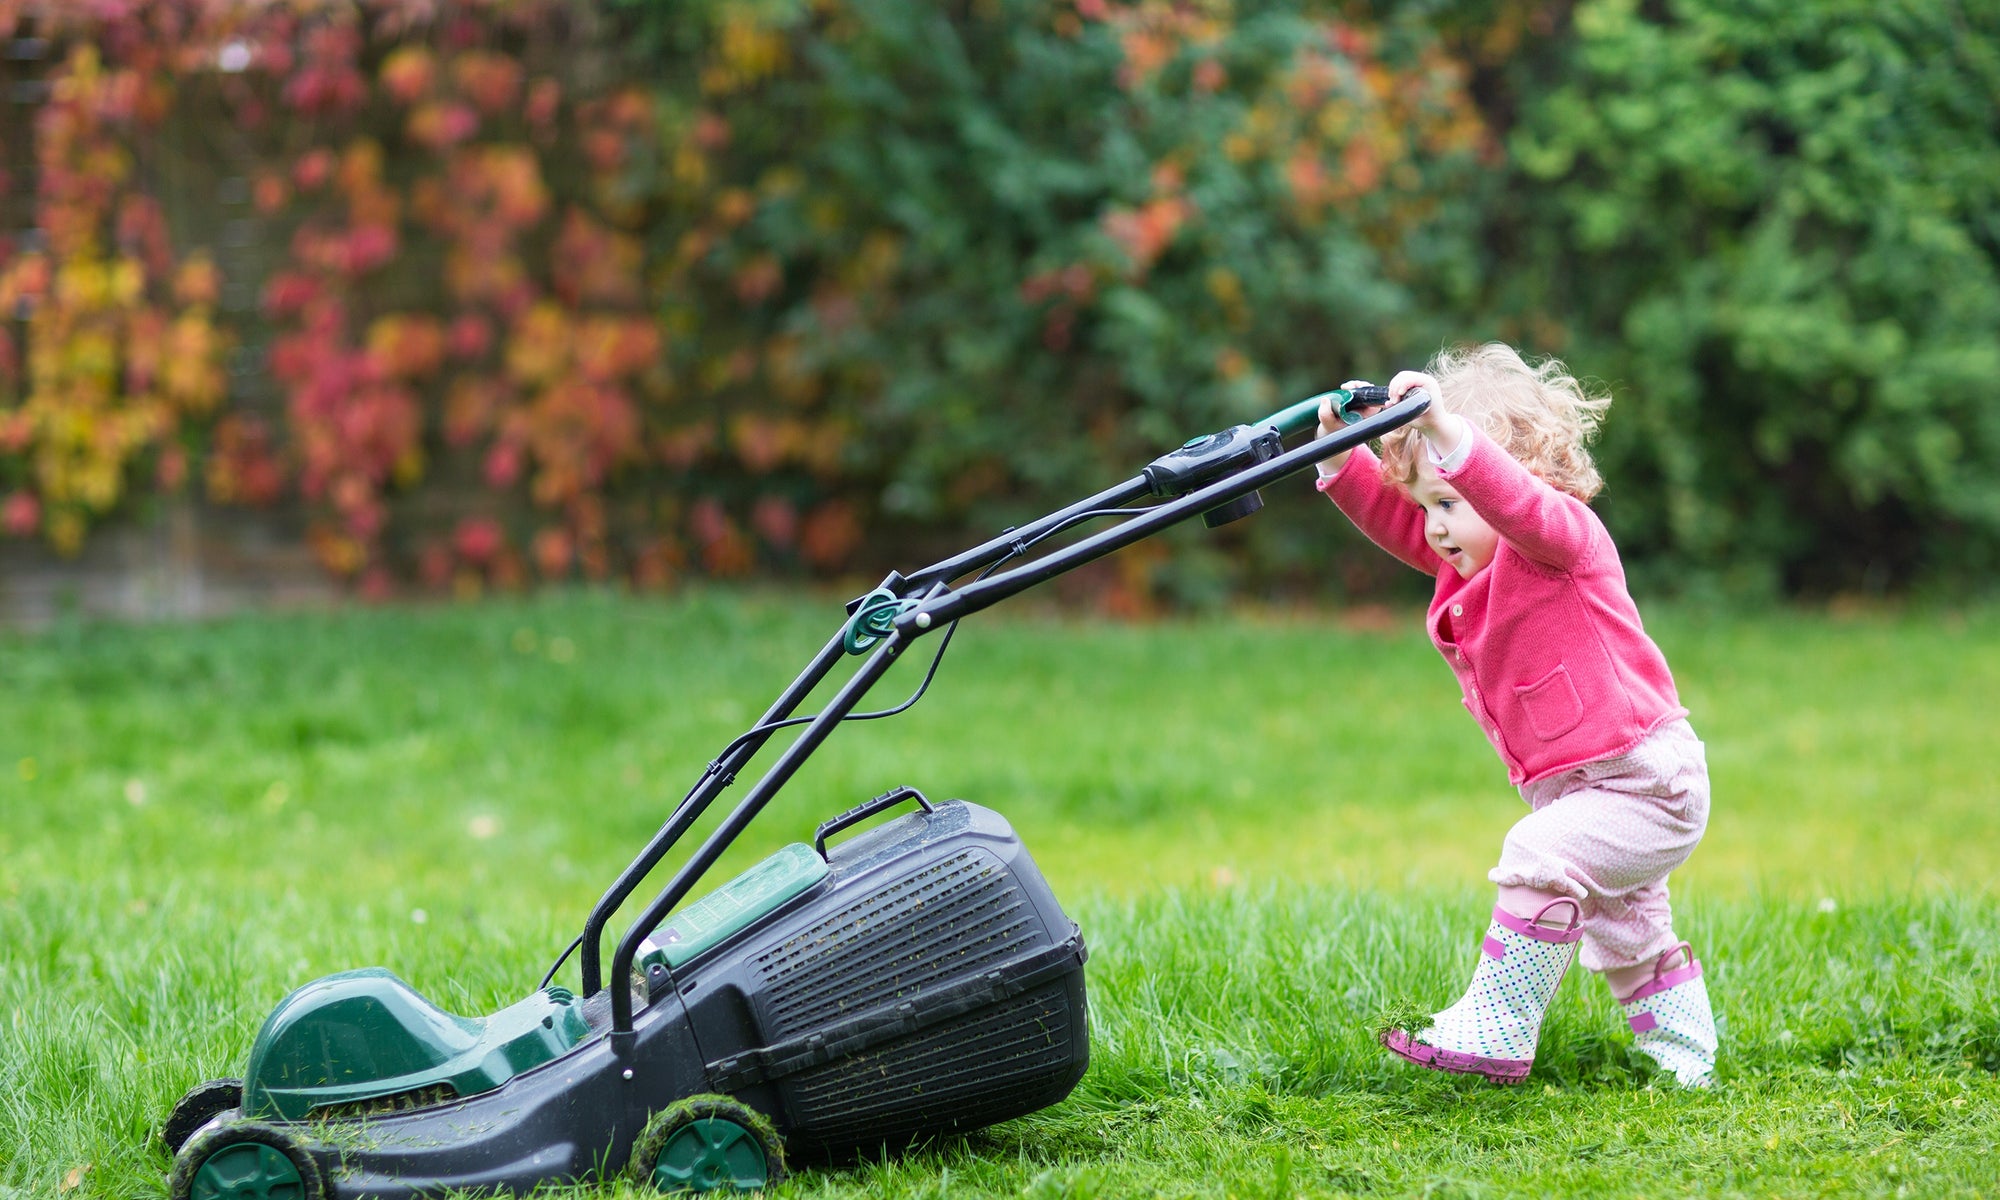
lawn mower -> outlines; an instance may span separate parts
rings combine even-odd
[[[910,575],[895,573],[848,607],[848,619],[752,728],[727,746],[589,913],[582,930],[531,995],[484,1018],[447,1014],[386,969],[351,970],[305,984],[279,1003],[253,1041],[242,1077],[198,1084],[174,1106],[158,1134],[172,1160],[170,1200],[303,1200],[431,1195],[454,1189],[526,1193],[543,1185],[628,1179],[659,1192],[761,1189],[779,1181],[788,1161],[841,1161],[973,1130],[1060,1102],[1084,1074],[1088,1058],[1082,938],[1003,816],[965,800],[935,802],[914,787],[895,787],[819,825],[811,845],[792,843],[685,908],[681,902],[840,722],[895,715],[923,696],[959,619],[1199,514],[1211,528],[1258,511],[1263,487],[1410,421],[1428,405],[1422,396],[1390,408],[1380,387],[1329,392],[1347,426],[1286,451],[1284,438],[1313,428],[1323,396],[1308,398],[1262,421],[1192,439],[1124,482]],[[777,731],[803,727],[616,941],[607,969],[601,954],[609,921]],[[864,696],[911,646],[930,633],[943,634],[922,684],[897,708],[857,713]],[[793,713],[847,656],[863,659],[817,715]],[[1042,540],[1104,517],[1118,523],[1030,557]],[[915,809],[829,846],[827,839],[908,804]],[[578,955],[579,989],[552,982],[573,951]]]

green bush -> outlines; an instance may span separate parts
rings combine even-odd
[[[1523,114],[1509,141],[1514,173],[1501,219],[1522,249],[1499,305],[1559,321],[1573,362],[1607,379],[1619,394],[1602,451],[1609,488],[1600,507],[1631,553],[1660,573],[1695,568],[1728,572],[1791,592],[1882,588],[1937,574],[1976,581],[2000,563],[2000,409],[1991,395],[2000,371],[2000,143],[1994,142],[1994,96],[2000,93],[2000,6],[1829,0],[1672,0],[1659,4],[1598,0],[1577,6],[1554,86],[1518,84]]]
[[[1859,3],[1602,2],[1563,6],[1464,2],[1336,10],[1292,1],[1222,7],[998,0],[958,8],[894,1],[754,9],[729,1],[658,16],[638,46],[707,66],[658,72],[685,129],[723,115],[729,135],[700,186],[679,190],[669,226],[705,228],[703,213],[733,189],[759,198],[747,220],[710,229],[665,302],[684,314],[684,353],[714,361],[776,344],[857,431],[843,464],[877,489],[874,519],[983,527],[1091,489],[1188,433],[1251,417],[1341,379],[1421,363],[1441,342],[1498,336],[1601,377],[1619,397],[1600,451],[1610,486],[1600,506],[1639,574],[1655,584],[1698,577],[1788,593],[1899,586],[1930,575],[1975,581],[2000,558],[2000,415],[1984,394],[2000,367],[1996,148],[1989,119],[2000,55],[1995,9]],[[1245,557],[1265,569],[1322,561],[1334,534],[1317,512],[1254,522]],[[718,407],[767,404],[766,378],[716,369]],[[771,40],[757,70],[715,72],[749,28]],[[1142,589],[1203,573],[1185,557],[1138,580]],[[1380,585],[1379,573],[1343,566],[1348,587]]]

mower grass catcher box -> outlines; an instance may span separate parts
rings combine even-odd
[[[1066,1096],[1088,1065],[1082,940],[1006,820],[990,810],[956,800],[888,823],[832,849],[824,878],[756,929],[674,969],[679,992],[711,1076],[711,1086],[774,1115],[789,1147],[812,1155],[867,1150],[932,1134],[975,1129],[1051,1105]],[[648,955],[648,975],[663,976],[659,955]],[[671,921],[656,938],[672,938],[679,923]]]

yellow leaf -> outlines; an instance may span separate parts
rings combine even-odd
[[[138,261],[130,257],[121,257],[111,269],[110,278],[110,289],[114,302],[121,306],[130,306],[138,301],[144,288],[144,268]]]
[[[72,1191],[80,1186],[84,1177],[92,1168],[92,1163],[86,1163],[70,1169],[64,1176],[59,1190],[64,1193]]]

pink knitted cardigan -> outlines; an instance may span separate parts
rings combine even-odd
[[[1355,450],[1340,471],[1317,484],[1370,539],[1412,567],[1437,578],[1426,628],[1459,681],[1464,702],[1519,785],[1626,751],[1663,723],[1686,715],[1664,657],[1644,630],[1609,533],[1586,504],[1537,478],[1483,433],[1467,425],[1474,442],[1458,468],[1439,473],[1501,537],[1494,559],[1470,579],[1463,579],[1427,544],[1423,509],[1381,478],[1379,460],[1364,446]]]

